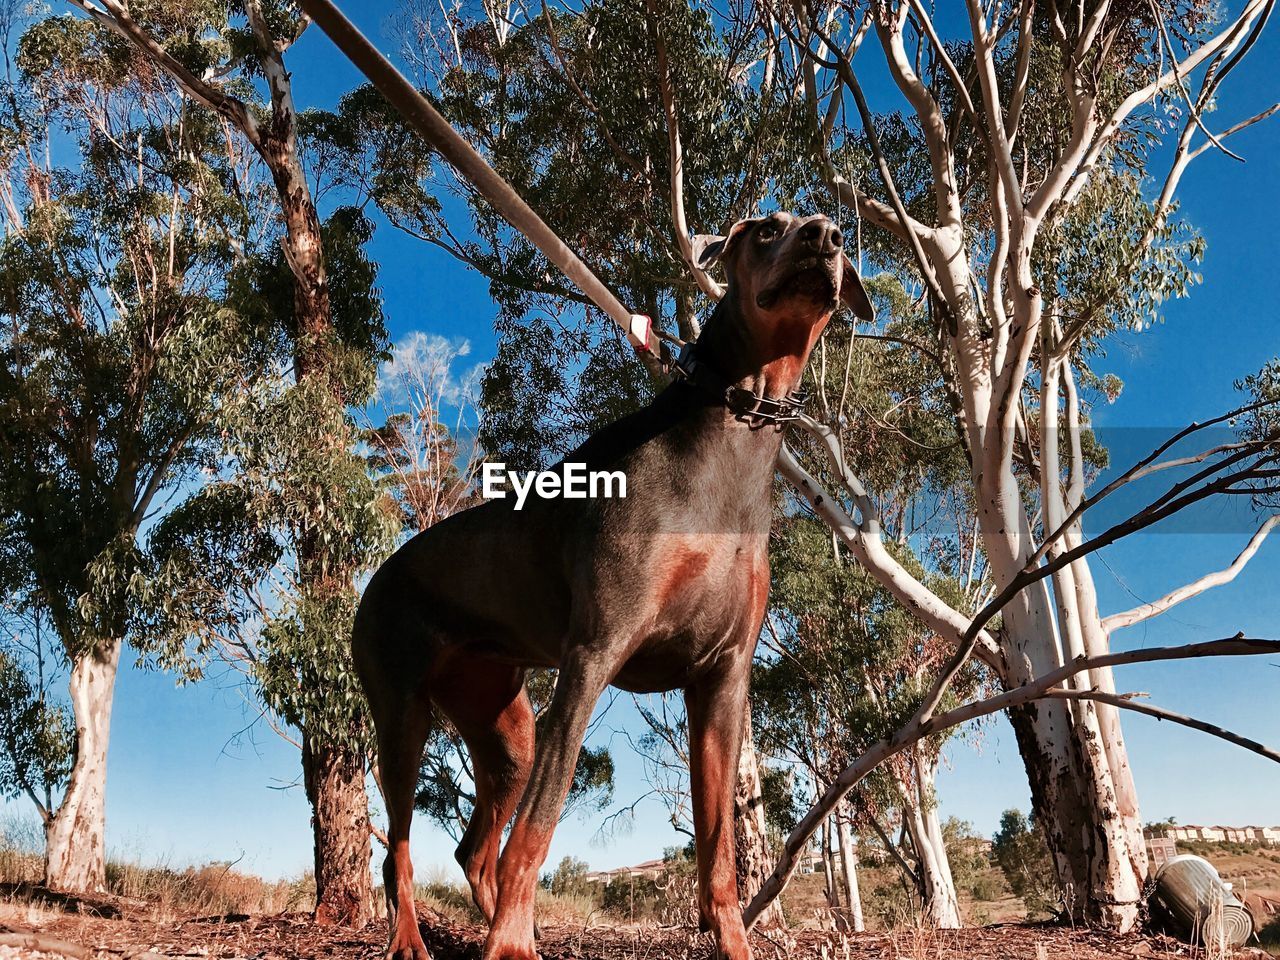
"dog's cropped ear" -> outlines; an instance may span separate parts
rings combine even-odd
[[[727,238],[722,236],[698,234],[692,238],[692,253],[694,265],[701,269],[706,269],[721,258],[727,244]]]
[[[875,311],[855,266],[846,254],[842,256],[841,285],[838,297],[852,312],[856,318],[866,321],[874,321]]]
[[[741,220],[732,227],[727,236],[709,235],[695,235],[692,240],[692,249],[694,264],[700,269],[705,270],[715,263],[726,259],[740,240],[751,227],[760,222],[759,218]]]

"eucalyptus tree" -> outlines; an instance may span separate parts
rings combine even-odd
[[[279,530],[285,531],[296,602],[292,619],[276,621],[276,632],[263,635],[274,655],[261,679],[264,694],[300,732],[305,785],[313,810],[319,918],[361,924],[369,917],[372,905],[363,720],[345,641],[354,611],[356,574],[379,555],[378,536],[350,538],[352,529],[372,522],[367,475],[351,452],[357,437],[346,406],[363,401],[372,385],[374,366],[386,343],[371,274],[360,295],[355,284],[345,317],[339,315],[326,250],[326,231],[304,161],[304,123],[296,104],[286,55],[310,21],[286,0],[180,3],[169,0],[128,4],[115,0],[68,0],[68,5],[135,51],[149,74],[164,74],[215,124],[255,157],[268,173],[280,229],[279,254],[268,262],[267,274],[286,280],[287,297],[274,296],[269,305],[283,317],[294,388],[283,394],[272,442],[285,486],[277,499]],[[364,553],[348,548],[355,541],[368,548]],[[344,706],[331,713],[328,698]],[[321,675],[312,674],[318,662],[326,666]]]
[[[825,791],[848,762],[879,739],[892,733],[914,712],[950,647],[903,610],[820,525],[798,514],[781,520],[774,552],[774,598],[764,656],[753,677],[753,703],[761,747],[771,759],[798,766],[816,796]],[[847,874],[852,874],[853,854],[848,833],[851,826],[884,842],[920,899],[924,923],[950,929],[961,925],[959,904],[937,808],[935,776],[946,737],[934,737],[895,759],[862,785],[835,822]],[[940,592],[959,599],[963,592],[958,579],[926,574],[905,549],[895,548],[907,565]],[[909,853],[905,859],[887,837],[892,831],[891,816],[900,822]],[[959,695],[980,681],[973,670],[957,691]],[[854,876],[846,876],[848,890],[857,889]]]
[[[75,735],[64,789],[46,792],[46,883],[57,888],[82,891],[104,888],[106,760],[116,672],[126,642],[145,643],[137,616],[145,568],[158,559],[143,535],[156,514],[185,496],[216,456],[218,431],[242,390],[257,377],[270,356],[255,325],[229,306],[225,278],[241,251],[257,243],[255,193],[241,154],[226,143],[219,128],[123,45],[91,25],[55,17],[32,24],[17,44],[17,69],[7,81],[0,253],[0,519],[7,570],[22,571],[12,588],[29,614],[52,627],[67,662]],[[9,684],[20,702],[27,692]]]
[[[55,692],[56,675],[43,634],[43,612],[38,606],[38,595],[21,589],[13,594],[14,600],[1,622],[13,630],[11,641],[0,652],[0,795],[11,800],[22,798],[30,800],[46,829],[58,808],[55,798],[67,784],[75,751],[75,723],[70,711]]]
[[[366,706],[350,657],[350,627],[358,600],[357,581],[393,550],[401,531],[403,505],[379,476],[382,466],[353,410],[334,401],[335,386],[352,402],[366,402],[374,388],[374,361],[381,352],[381,308],[374,265],[364,251],[373,226],[357,209],[337,209],[320,227],[328,265],[327,294],[337,339],[324,380],[301,378],[279,363],[255,385],[221,433],[220,461],[197,494],[162,518],[151,535],[166,559],[149,569],[145,615],[152,650],[161,664],[198,677],[213,656],[242,670],[251,696],[301,752],[304,788],[312,810],[318,921],[360,925],[371,913],[371,827],[365,781],[372,741]],[[272,344],[286,352],[294,350],[293,278],[280,248],[243,259],[229,279],[237,310],[274,334]]]
[[[808,106],[810,137],[827,192],[856,210],[886,254],[897,259],[935,318],[931,349],[942,358],[956,431],[964,445],[980,543],[994,582],[1002,590],[1043,559],[1051,564],[1084,543],[1081,519],[1090,469],[1088,403],[1102,389],[1089,364],[1111,333],[1148,327],[1164,299],[1187,292],[1203,245],[1173,214],[1176,189],[1191,159],[1221,146],[1205,120],[1226,77],[1252,46],[1270,4],[1250,1],[1219,22],[1204,4],[1025,4],[992,10],[966,1],[967,25],[946,37],[918,2],[834,9],[799,3],[764,27],[781,48],[807,65],[796,73]],[[1135,924],[1146,865],[1136,795],[1116,710],[1050,703],[1014,710],[1011,717],[1056,868],[1078,917],[1124,930]],[[979,644],[1003,684],[1014,687],[1072,657],[1103,652],[1110,644],[1086,556],[1077,555],[1003,607],[999,629]],[[970,619],[880,557],[867,557],[869,570],[944,635],[960,642]],[[906,106],[873,117],[854,65],[870,54],[881,62]],[[830,122],[838,103],[862,121],[856,137]],[[1113,690],[1109,671],[1099,670],[1080,682]],[[1173,150],[1167,169],[1154,147],[1167,139]],[[1237,133],[1261,115],[1231,125],[1220,136]]]

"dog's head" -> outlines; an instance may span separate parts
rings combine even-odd
[[[823,324],[841,301],[861,320],[874,319],[874,310],[853,264],[844,251],[843,235],[838,226],[823,214],[801,218],[781,211],[766,217],[742,220],[733,226],[727,237],[696,236],[693,247],[698,267],[706,269],[716,262],[722,263],[731,288],[747,313],[758,313],[765,320],[809,319]]]
[[[751,364],[761,370],[764,387],[777,394],[796,387],[808,356],[838,305],[843,302],[858,319],[874,320],[874,310],[854,266],[844,251],[843,236],[838,226],[823,214],[803,218],[781,212],[736,223],[726,237],[696,237],[693,245],[696,264],[705,270],[718,262],[723,266],[729,284],[726,299],[735,303],[754,346]]]

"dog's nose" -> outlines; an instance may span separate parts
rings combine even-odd
[[[806,248],[819,255],[830,256],[835,254],[843,247],[843,234],[835,224],[828,220],[823,219],[811,222],[801,228],[798,239]]]

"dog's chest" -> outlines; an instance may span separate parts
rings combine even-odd
[[[769,575],[765,537],[736,534],[712,534],[697,536],[669,536],[648,569],[642,593],[631,596],[626,609],[636,628],[635,647],[617,678],[617,685],[636,691],[666,690],[687,685],[700,671],[733,648],[753,643],[768,599]]]

